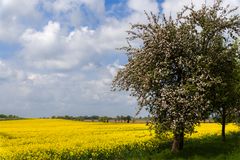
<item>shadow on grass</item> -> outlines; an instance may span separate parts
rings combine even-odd
[[[204,159],[203,160],[207,159],[212,160],[233,159],[240,160],[240,132],[234,132],[227,135],[226,143],[221,141],[221,136],[214,135],[212,136],[208,136],[197,139],[190,139],[186,140],[184,148],[185,149],[177,154],[172,154],[170,150],[165,148],[165,150],[159,150],[159,153],[153,154],[149,158],[147,155],[144,159],[155,159],[159,160],[164,159],[179,159],[200,160]]]

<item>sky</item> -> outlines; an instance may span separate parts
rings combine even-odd
[[[127,35],[126,31],[130,29],[130,23],[146,23],[147,21],[144,12],[163,13],[168,16],[170,15],[174,17],[179,10],[185,5],[192,3],[198,8],[204,3],[212,3],[214,0],[114,0],[0,0],[0,114],[13,114],[25,117],[43,117],[55,115],[97,115],[104,116],[129,115],[134,116],[137,111],[137,103],[135,97],[130,97],[128,92],[111,92],[111,83],[119,68],[123,67],[127,63],[127,59],[126,55],[117,49],[126,45],[126,39]],[[240,0],[227,0],[223,1],[224,5],[230,4],[231,7],[240,6]],[[143,110],[142,115],[148,115]]]

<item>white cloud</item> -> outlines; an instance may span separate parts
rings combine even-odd
[[[21,33],[25,28],[25,24],[22,23],[22,21],[27,21],[24,23],[33,24],[40,21],[42,17],[40,13],[36,10],[36,5],[38,4],[39,0],[30,0],[32,1],[26,0],[1,0],[0,3],[0,20],[1,18],[0,25],[0,41],[7,42],[16,42],[18,38]]]
[[[50,21],[42,30],[38,31],[34,29],[27,29],[21,37],[21,43],[23,47],[21,52],[21,56],[27,65],[40,69],[48,69],[52,70],[67,69],[72,69],[75,67],[85,65],[93,61],[93,62],[102,56],[107,55],[110,53],[116,52],[116,48],[122,46],[125,42],[126,31],[128,26],[124,22],[123,24],[118,21],[113,19],[109,19],[106,23],[95,30],[90,29],[87,27],[83,27],[79,29],[76,29],[66,34],[64,32],[58,22],[54,22]]]
[[[17,0],[19,1],[13,0],[1,0],[0,3],[0,12],[2,16],[13,17],[17,18],[23,16],[38,16],[35,14],[37,14],[35,6],[38,4],[39,0],[30,0],[32,1],[26,0]]]
[[[45,26],[44,27],[42,31],[37,31],[33,29],[27,29],[23,34],[21,37],[21,43],[23,47],[22,52],[21,50],[22,56],[27,64],[31,66],[33,66],[37,68],[55,68],[53,67],[60,68],[69,68],[70,66],[63,60],[62,60],[64,55],[65,49],[63,45],[65,39],[61,35],[60,30],[61,30],[59,22],[55,22],[49,21],[47,25]]]
[[[139,2],[139,0],[129,0],[128,2],[128,6],[129,8],[135,10],[133,11],[144,13],[144,11],[149,12],[158,13],[159,11],[158,4],[156,0],[146,0]]]
[[[21,52],[21,56],[24,60],[27,65],[41,69],[70,69],[80,63],[80,61],[84,61],[88,54],[87,49],[89,46],[88,42],[89,36],[90,38],[94,31],[87,29],[89,28],[84,27],[80,30],[73,31],[65,35],[62,31],[59,23],[50,21],[41,31],[37,31],[33,29],[27,29],[21,37],[21,43],[23,47]]]
[[[0,83],[3,83],[11,81],[15,82],[16,81],[20,80],[24,80],[26,75],[25,76],[24,72],[13,68],[11,66],[0,60]]]
[[[41,55],[47,54],[51,54],[51,53],[56,46],[59,38],[61,38],[59,34],[60,30],[60,24],[56,22],[51,22],[51,21],[44,27],[42,32],[35,31],[34,29],[28,29],[23,33],[22,37],[21,37],[23,41],[22,42],[24,47],[32,54],[34,54],[39,55],[41,51]]]

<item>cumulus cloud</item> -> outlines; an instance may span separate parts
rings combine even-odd
[[[18,17],[24,16],[28,16],[33,13],[36,13],[35,7],[39,0],[30,0],[32,1],[24,0],[17,0],[19,1],[11,0],[1,0],[0,2],[0,6],[1,10],[0,11],[2,14],[2,15],[9,16],[20,16]],[[30,16],[34,16],[36,15],[31,15]]]
[[[11,0],[1,0],[0,3],[0,20],[1,18],[0,25],[0,42],[9,42],[7,43],[15,42],[17,41],[19,36],[22,32],[25,29],[26,25],[33,25],[38,22],[41,21],[42,17],[40,13],[36,8],[36,7],[40,0],[30,0],[32,1],[24,0],[17,0],[19,1]]]
[[[20,43],[22,44],[22,48],[20,58],[23,58],[23,61],[28,65],[40,69],[61,70],[71,69],[77,66],[83,66],[91,62],[97,62],[101,56],[107,56],[116,52],[116,48],[121,46],[125,44],[125,37],[126,35],[125,30],[127,30],[128,25],[125,24],[113,19],[109,19],[105,24],[94,30],[87,27],[81,27],[80,29],[76,29],[66,34],[63,31],[59,23],[55,22],[49,21],[47,25],[43,27],[40,31],[33,29],[28,29],[22,34]]]
[[[20,80],[20,81],[25,79],[26,76],[24,72],[20,70],[15,69],[8,64],[1,60],[0,61],[0,84],[2,83],[11,82],[15,82]]]
[[[156,0],[145,0],[140,2],[142,3],[139,3],[139,0],[129,0],[128,3],[128,7],[133,10],[139,12],[143,13],[144,11],[149,12],[158,13],[159,11],[158,4]]]
[[[68,68],[69,64],[63,60],[62,59],[64,53],[63,53],[65,49],[63,45],[64,45],[64,37],[61,37],[60,29],[60,24],[56,22],[49,21],[47,25],[41,30],[43,31],[37,31],[33,29],[28,29],[22,34],[21,39],[21,43],[23,47],[21,56],[22,56],[27,64],[38,68],[45,68],[47,69],[52,67],[61,68]]]

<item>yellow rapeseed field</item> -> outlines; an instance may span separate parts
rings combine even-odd
[[[84,122],[65,120],[33,119],[31,120],[3,121],[0,121],[0,157],[8,157],[5,159],[11,159],[14,157],[18,157],[27,153],[32,156],[34,156],[30,153],[38,154],[42,154],[46,151],[57,153],[61,154],[61,152],[70,152],[70,154],[80,154],[90,149],[97,150],[102,149],[106,150],[115,148],[120,145],[137,143],[141,141],[145,141],[151,138],[150,133],[147,128],[144,124],[124,124],[112,123]]]
[[[27,120],[0,121],[0,159],[72,159],[85,156],[86,160],[89,157],[99,157],[99,154],[103,154],[106,156],[111,153],[120,152],[122,146],[126,146],[130,147],[138,144],[152,145],[147,143],[154,135],[150,132],[145,124],[110,123],[90,122],[83,122],[66,120],[52,119],[29,119]],[[221,125],[213,123],[205,123],[195,129],[199,131],[190,136],[193,138],[210,134],[220,134]],[[237,131],[238,127],[232,124],[227,126],[227,132],[233,131]]]

